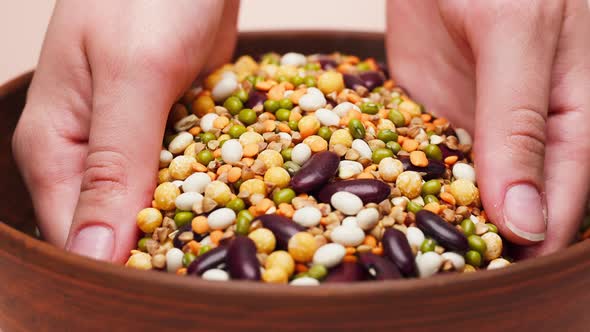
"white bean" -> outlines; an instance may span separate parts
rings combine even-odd
[[[419,275],[422,278],[431,276],[437,273],[442,264],[443,260],[439,254],[435,252],[427,252],[417,256],[415,260],[416,261],[416,265],[418,269]]]
[[[323,126],[337,126],[339,123],[340,119],[337,114],[332,111],[327,109],[322,108],[320,109],[316,110],[315,115]]]
[[[215,281],[226,281],[230,279],[229,274],[225,271],[221,269],[209,269],[202,274],[202,278],[206,280]]]
[[[315,111],[326,106],[326,100],[324,96],[320,94],[310,93],[308,92],[299,99],[299,105],[302,110],[307,111]]]
[[[316,279],[309,277],[302,277],[300,278],[295,279],[289,283],[291,284],[289,285],[296,286],[316,286],[320,285],[320,282]]]
[[[310,158],[312,153],[311,149],[308,145],[303,143],[298,143],[292,150],[291,157],[292,161],[300,165],[302,165]]]
[[[292,52],[288,52],[282,56],[280,60],[280,64],[284,66],[286,65],[299,67],[305,65],[307,62],[305,55],[298,53]]]
[[[333,111],[341,118],[347,115],[349,111],[353,109],[359,111],[360,113],[360,108],[354,104],[349,102],[343,102],[334,107]]]
[[[220,102],[227,98],[238,88],[238,84],[237,79],[233,77],[228,76],[221,79],[215,86],[211,91],[211,95],[215,101]]]
[[[340,191],[342,192],[337,192],[333,194],[330,200],[332,206],[346,215],[355,215],[363,208],[363,203],[361,199],[357,196],[349,192]]]
[[[191,192],[204,193],[205,189],[210,182],[211,184],[211,178],[205,173],[199,172],[191,175],[185,179],[182,188],[184,192]]]
[[[166,256],[166,263],[167,271],[171,273],[175,272],[180,268],[181,268],[183,264],[182,262],[184,254],[180,249],[176,248],[172,248],[167,251]]]
[[[490,270],[502,268],[506,267],[511,264],[510,262],[505,259],[501,258],[497,258],[497,259],[492,260],[488,265],[487,269]]]
[[[221,230],[225,229],[234,223],[236,216],[235,212],[231,209],[227,208],[221,208],[216,210],[209,214],[208,219],[208,224],[211,229],[217,230]]]
[[[430,136],[430,144],[438,145],[439,144],[443,142],[443,138],[440,136],[435,134]]]
[[[470,134],[465,129],[461,128],[457,128],[456,127],[455,132],[460,144],[467,145],[471,145],[472,143],[472,139]]]
[[[230,139],[224,143],[221,149],[221,156],[224,162],[229,163],[234,163],[240,161],[243,155],[243,150],[242,146],[237,139]]]
[[[342,245],[338,243],[328,243],[318,248],[314,254],[313,259],[314,264],[324,265],[326,268],[330,268],[340,264],[340,263],[346,254],[346,248]]]
[[[343,226],[358,227],[358,225],[357,218],[354,216],[350,216],[345,218],[341,221],[341,225]]]
[[[180,132],[170,143],[168,149],[172,154],[179,154],[183,152],[192,142],[193,144],[193,135],[188,132]]]
[[[199,203],[203,201],[203,197],[204,196],[199,193],[195,192],[186,192],[181,194],[176,198],[175,202],[175,206],[179,209],[185,211],[190,211],[195,203]]]
[[[338,172],[338,177],[342,179],[347,179],[355,176],[363,172],[363,167],[361,163],[354,161],[346,160],[342,160],[339,164]]]
[[[215,113],[208,113],[201,118],[200,122],[200,126],[203,132],[207,132],[213,128],[213,123],[219,116]]]
[[[173,159],[173,155],[170,151],[166,150],[161,150],[159,160],[159,164],[160,168],[167,167]]]
[[[362,158],[369,158],[369,160],[372,156],[372,151],[368,144],[362,139],[354,139],[352,143],[352,149],[356,150]]]
[[[465,264],[465,260],[463,256],[454,252],[446,252],[441,255],[444,260],[446,260],[450,261],[453,266],[455,270],[461,271],[464,268]]]
[[[358,226],[362,229],[366,231],[371,229],[377,225],[380,216],[379,211],[375,208],[365,208],[358,213],[356,217]]]
[[[453,176],[457,179],[464,179],[470,181],[474,183],[476,182],[476,176],[475,169],[471,165],[464,163],[456,163],[453,167],[452,172]]]
[[[425,236],[424,234],[419,228],[415,227],[408,227],[406,231],[406,236],[411,247],[415,248],[413,249],[418,249],[424,241],[425,240]]]
[[[175,180],[171,182],[175,185],[175,186],[179,188],[183,186],[184,182],[185,181],[179,180]]]
[[[340,244],[344,246],[356,246],[361,245],[365,237],[365,234],[362,229],[357,226],[336,226],[332,231],[330,236],[332,241],[336,243]]]
[[[302,226],[307,227],[312,227],[317,226],[320,222],[322,214],[318,208],[311,206],[306,206],[295,211],[292,218],[294,222]]]

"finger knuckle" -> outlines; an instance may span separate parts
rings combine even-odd
[[[505,147],[515,160],[527,166],[536,167],[542,163],[545,154],[546,134],[545,125],[546,119],[542,112],[530,107],[516,108],[510,111],[509,121],[510,123],[506,134]]]
[[[81,192],[91,192],[99,196],[106,195],[117,195],[125,192],[127,188],[128,173],[128,161],[126,156],[122,153],[111,150],[102,149],[89,152],[86,160],[86,164],[83,172],[81,188]]]

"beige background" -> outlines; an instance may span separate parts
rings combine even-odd
[[[316,28],[373,31],[384,31],[385,22],[383,12],[386,0],[242,0],[239,21],[239,29],[244,31],[266,29],[309,29]],[[55,0],[0,0],[0,45],[4,46],[0,53],[0,83],[34,66],[37,60],[44,34]],[[363,10],[359,12],[359,4]]]

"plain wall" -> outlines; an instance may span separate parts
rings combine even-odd
[[[242,0],[239,21],[239,29],[243,31],[252,30],[279,29],[331,29],[377,31],[383,31],[385,26],[384,13],[385,0],[295,0]],[[41,47],[46,27],[49,21],[55,0],[0,0],[0,45],[4,45],[0,52],[0,84],[17,75],[35,66]]]

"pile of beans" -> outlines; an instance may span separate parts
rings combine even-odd
[[[160,158],[158,181],[151,207],[143,209],[137,216],[137,224],[144,235],[126,265],[141,269],[152,269],[211,280],[239,279],[296,285],[317,285],[323,282],[379,280],[433,276],[438,273],[456,272],[461,273],[507,266],[511,262],[503,256],[503,240],[482,209],[471,154],[472,139],[465,130],[452,128],[446,120],[427,113],[389,78],[383,67],[372,58],[365,59],[337,53],[328,55],[279,54],[269,53],[257,60],[245,55],[209,75],[201,86],[190,89],[171,110]]]

